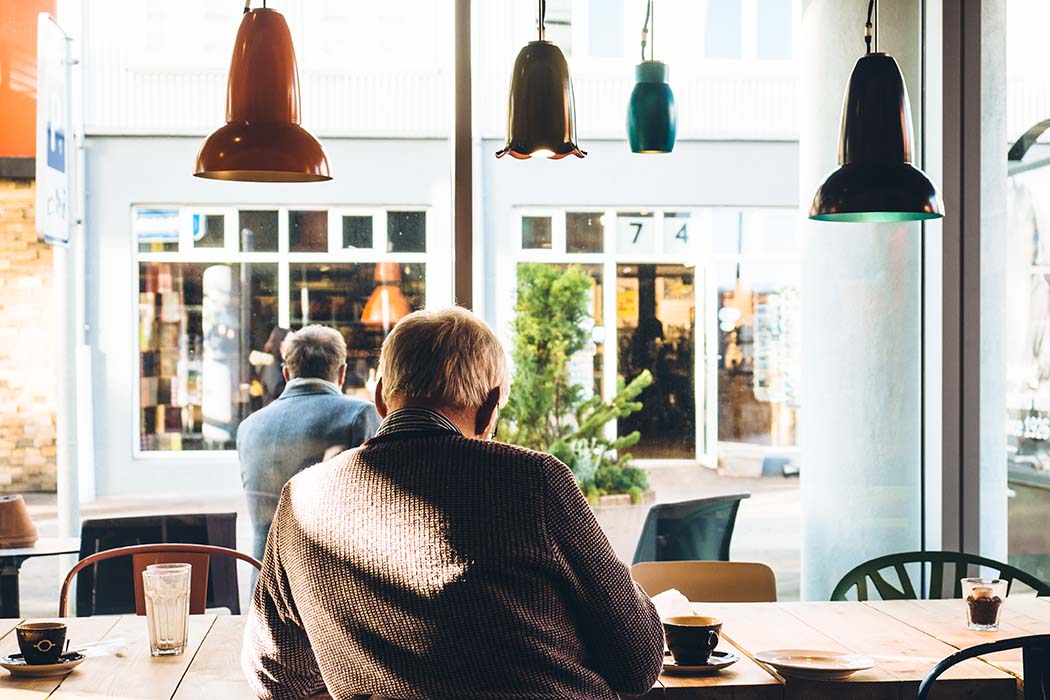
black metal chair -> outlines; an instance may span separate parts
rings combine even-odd
[[[737,513],[741,500],[751,497],[749,492],[680,502],[653,505],[647,514],[632,563],[655,561],[685,561],[702,560],[729,561],[729,550]]]
[[[855,567],[845,574],[833,591],[831,601],[845,601],[850,591],[856,589],[856,600],[863,601],[869,600],[869,582],[882,600],[912,600],[924,597],[917,590],[907,570],[908,565],[929,566],[929,591],[925,597],[929,599],[962,598],[961,579],[970,576],[968,569],[978,566],[996,570],[998,578],[1007,581],[1009,591],[1014,581],[1019,581],[1032,589],[1040,596],[1050,595],[1050,585],[1031,574],[1005,563],[973,554],[941,551],[914,551],[887,555],[867,561]],[[950,578],[952,594],[944,596],[945,569],[948,564],[953,566],[954,575]],[[887,580],[883,572],[893,569],[900,587]]]
[[[99,552],[134,545],[168,543],[197,544],[236,549],[236,513],[209,513],[199,514],[158,515],[84,520],[82,525],[80,559],[84,559]],[[135,614],[135,595],[131,556],[97,562],[81,571],[76,582],[76,615]],[[211,564],[205,605],[209,608],[228,608],[232,614],[240,614],[239,590],[235,560],[225,557],[215,557]]]
[[[949,668],[965,660],[996,652],[1020,648],[1023,650],[1023,681],[1024,689],[1023,700],[1050,700],[1050,635],[1034,635],[1022,637],[1011,638],[969,647],[949,656],[937,664],[925,677],[919,686],[917,700],[926,700],[936,679]]]

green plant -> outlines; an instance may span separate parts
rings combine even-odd
[[[608,423],[642,409],[639,394],[652,383],[652,375],[646,370],[628,384],[619,378],[616,395],[607,403],[598,396],[585,400],[581,388],[570,381],[569,362],[572,355],[584,349],[591,338],[583,323],[587,320],[591,278],[577,267],[562,268],[530,262],[519,266],[512,355],[515,367],[510,399],[502,414],[508,419],[507,442],[551,453],[569,466],[588,499],[593,503],[603,494],[628,493],[636,503],[649,485],[644,470],[629,465],[631,455],[625,451],[639,441],[638,431],[610,440],[605,431]]]

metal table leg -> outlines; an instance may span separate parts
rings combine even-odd
[[[19,575],[20,567],[25,558],[19,557],[0,557],[0,617],[7,618],[15,618],[20,617]]]

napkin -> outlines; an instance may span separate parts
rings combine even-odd
[[[694,614],[690,603],[686,597],[681,592],[673,588],[652,596],[651,599],[661,619],[677,616],[686,616]]]

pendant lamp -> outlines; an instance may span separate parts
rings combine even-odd
[[[676,137],[677,109],[672,91],[668,83],[668,65],[654,59],[654,41],[650,41],[650,20],[653,27],[652,35],[655,36],[654,0],[648,0],[646,19],[643,29],[641,46],[642,62],[636,66],[636,84],[630,97],[627,120],[628,138],[632,152],[647,154],[669,153],[673,149]],[[648,43],[651,57],[646,61],[645,50]]]
[[[300,98],[296,59],[288,26],[282,14],[266,7],[251,10],[247,5],[237,35],[228,78],[226,110],[226,124],[208,137],[198,153],[194,176],[211,179],[262,182],[311,182],[331,180],[327,156],[321,144],[300,125]]]
[[[865,37],[867,52],[856,62],[845,94],[839,152],[839,168],[831,174],[816,192],[808,218],[825,221],[878,223],[923,220],[944,217],[944,208],[936,186],[922,171],[912,165],[912,143],[910,106],[902,74],[895,60],[887,54],[872,50],[872,17],[875,0],[869,0]]]
[[[363,310],[361,318],[362,323],[369,326],[381,326],[386,333],[402,318],[411,312],[409,305],[399,285],[390,282],[400,283],[401,279],[400,263],[383,262],[376,264],[374,279],[378,284],[367,301]]]
[[[508,135],[505,147],[496,153],[497,158],[508,154],[520,160],[538,156],[557,160],[571,154],[583,158],[586,154],[576,145],[575,115],[572,83],[566,59],[558,47],[545,39],[545,0],[539,0],[539,39],[528,43],[518,54],[513,70],[508,107]]]

